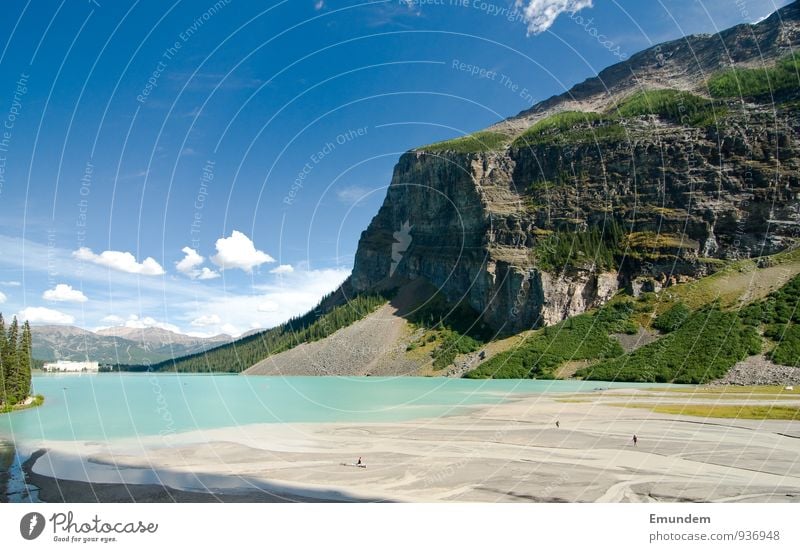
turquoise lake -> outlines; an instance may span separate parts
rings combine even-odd
[[[304,377],[250,377],[231,375],[198,375],[114,373],[110,374],[40,375],[33,378],[34,391],[45,396],[45,404],[37,408],[0,416],[0,439],[21,443],[33,440],[98,440],[164,434],[258,423],[314,422],[367,422],[400,421],[465,413],[470,407],[509,400],[523,394],[590,391],[599,387],[654,387],[650,384],[531,380],[469,380],[444,378]]]

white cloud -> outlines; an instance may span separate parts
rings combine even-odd
[[[270,273],[275,274],[290,274],[294,272],[293,266],[289,264],[282,264],[277,267],[271,270],[270,269]]]
[[[33,324],[56,324],[58,325],[73,324],[75,320],[73,316],[54,310],[42,307],[28,307],[19,312],[18,319],[22,320],[26,320]]]
[[[338,199],[342,202],[349,205],[354,205],[362,201],[368,197],[373,190],[359,186],[350,186],[336,190],[336,194]]]
[[[583,9],[593,7],[593,0],[515,0],[515,6],[522,9],[523,17],[528,26],[528,32],[531,34],[538,34],[544,32],[552,26],[559,15],[565,12],[574,13]]]
[[[136,315],[130,315],[126,321],[122,325],[128,328],[140,329],[149,328],[157,328],[171,331],[176,333],[180,333],[180,328],[175,325],[158,321],[151,317],[145,317],[141,318]]]
[[[232,321],[236,326],[228,325],[213,327],[216,331],[236,336],[252,328],[271,328],[293,317],[304,314],[316,306],[321,298],[337,288],[349,274],[349,270],[338,269],[304,271],[298,270],[279,279],[275,279],[266,284],[255,286],[252,294],[242,295],[228,293],[210,297],[201,304],[193,301],[184,305],[189,320],[213,313],[217,315],[224,321]]]
[[[217,272],[207,267],[203,267],[197,276],[197,279],[202,280],[209,280],[219,278],[221,275]]]
[[[214,279],[220,277],[219,273],[206,267],[201,267],[205,259],[195,250],[189,247],[183,247],[182,252],[186,255],[182,260],[176,263],[176,269],[180,272],[192,279],[207,280]]]
[[[204,261],[204,257],[198,254],[197,251],[189,247],[183,247],[182,252],[186,255],[182,260],[176,263],[176,268],[178,271],[191,277],[198,267],[202,265]]]
[[[67,302],[84,303],[88,301],[88,297],[80,290],[76,290],[69,285],[63,284],[58,284],[55,288],[45,291],[42,296],[44,300],[59,302]]]
[[[83,247],[78,250],[73,252],[73,257],[77,259],[113,269],[122,272],[150,276],[157,276],[165,273],[163,268],[151,257],[146,258],[142,263],[138,263],[134,255],[128,252],[112,251],[105,251],[98,255],[94,253],[89,248]]]
[[[314,4],[314,8],[318,11],[324,8],[326,4],[325,5],[325,0],[317,0]]]
[[[21,282],[17,281],[0,281],[0,286],[9,287],[17,287],[21,286]]]
[[[219,316],[213,314],[211,315],[204,315],[197,318],[192,321],[191,325],[195,327],[202,327],[215,326],[221,324],[221,320]]]
[[[236,327],[230,324],[224,324],[221,329],[222,333],[235,337],[240,336],[243,332]]]
[[[275,262],[275,260],[269,255],[256,249],[252,241],[244,234],[238,231],[234,230],[230,238],[221,238],[216,241],[216,246],[217,254],[210,258],[213,262],[224,270],[234,268],[238,268],[246,272],[252,272],[253,268],[260,266],[261,264]]]
[[[2,304],[6,302],[7,300],[7,296],[1,292],[0,293],[0,304]]]
[[[104,323],[114,325],[112,326],[121,325],[124,321],[124,319],[118,316],[114,315],[109,315],[99,320]]]

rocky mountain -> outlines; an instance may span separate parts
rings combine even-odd
[[[382,206],[360,238],[351,277],[313,311],[289,324],[217,348],[200,358],[186,357],[164,365],[172,371],[246,371],[253,374],[364,375],[440,375],[478,377],[581,377],[618,380],[703,382],[723,376],[737,362],[777,364],[794,367],[799,361],[790,351],[800,351],[799,319],[772,316],[776,302],[790,303],[800,292],[800,249],[795,247],[800,225],[800,58],[794,52],[800,45],[800,2],[795,2],[755,25],[740,25],[714,35],[691,36],[650,48],[582,83],[484,131],[411,150],[400,157]],[[686,310],[686,326],[652,324]],[[772,378],[778,383],[800,381],[797,370]],[[705,345],[687,361],[687,353],[698,340]],[[745,319],[732,313],[749,304]],[[359,299],[371,305],[355,313]]]
[[[231,336],[221,335],[208,338],[199,338],[185,335],[158,328],[135,328],[117,327],[104,329],[95,332],[71,326],[35,326],[33,330],[33,356],[39,360],[89,360],[112,364],[129,364],[156,363],[167,359],[199,352],[231,341]]]
[[[361,237],[350,283],[357,293],[422,278],[439,288],[451,302],[467,302],[494,329],[506,333],[557,322],[604,303],[623,287],[636,294],[707,275],[731,260],[775,253],[792,243],[800,225],[800,115],[796,58],[787,58],[800,44],[800,6],[796,1],[756,25],[740,25],[715,35],[692,36],[650,48],[561,94],[483,132],[407,152],[399,159],[382,208]]]

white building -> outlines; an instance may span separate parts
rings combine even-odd
[[[58,361],[57,362],[45,363],[43,367],[44,370],[50,372],[98,372],[99,368],[99,362]]]

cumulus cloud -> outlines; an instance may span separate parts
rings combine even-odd
[[[26,320],[33,324],[49,324],[64,325],[73,324],[75,320],[73,316],[63,313],[59,311],[42,307],[28,307],[18,313],[18,319],[22,320]]]
[[[176,269],[180,272],[189,275],[204,263],[204,257],[198,254],[197,251],[189,247],[184,247],[181,251],[186,255],[182,260],[176,263]]]
[[[137,262],[135,256],[129,252],[113,251],[105,251],[99,254],[95,254],[91,249],[83,247],[72,253],[74,258],[122,272],[150,276],[156,276],[165,274],[164,269],[150,256],[140,263]]]
[[[43,294],[43,299],[56,302],[67,302],[84,303],[88,301],[88,297],[80,290],[77,290],[66,284],[58,284],[52,289],[46,290]]]
[[[254,286],[251,293],[239,295],[234,293],[227,293],[206,299],[201,305],[194,302],[186,304],[187,319],[192,320],[213,313],[217,315],[225,322],[230,321],[233,325],[228,324],[208,327],[207,332],[213,330],[226,334],[237,336],[251,328],[271,328],[293,317],[304,314],[316,306],[321,298],[338,287],[349,274],[349,270],[339,269],[305,270],[295,269],[294,273],[288,274],[281,278],[270,279],[265,283]]]
[[[182,260],[176,263],[176,269],[180,272],[192,279],[208,280],[220,277],[219,273],[206,267],[201,267],[205,259],[195,250],[189,247],[184,247],[181,251],[186,255]]]
[[[214,314],[210,315],[204,315],[197,318],[192,321],[191,325],[195,327],[205,327],[218,325],[222,322],[219,316]]]
[[[150,328],[157,328],[171,331],[176,333],[180,333],[180,328],[175,325],[159,321],[151,317],[140,317],[137,315],[130,315],[126,321],[121,325],[127,328],[141,329]]]
[[[202,280],[208,280],[215,279],[221,277],[219,273],[213,270],[206,267],[204,267],[199,271],[201,272],[197,275],[197,279]]]
[[[528,26],[528,32],[531,34],[538,34],[544,32],[552,26],[559,15],[565,12],[574,13],[583,9],[593,7],[593,0],[515,0],[515,7],[521,8],[523,17]]]
[[[114,325],[121,325],[124,321],[124,319],[116,315],[109,315],[101,319],[101,322],[104,323]]]
[[[1,292],[0,293],[0,304],[2,304],[6,302],[7,300],[7,296]]]
[[[252,272],[253,268],[257,267],[265,263],[271,263],[276,261],[269,255],[256,249],[251,239],[241,232],[234,230],[229,238],[221,238],[216,241],[216,246],[217,254],[211,257],[212,262],[218,266],[223,270],[234,268],[240,269],[246,272]]]
[[[293,266],[289,264],[282,264],[277,267],[271,270],[270,269],[270,273],[275,274],[289,274],[294,272]]]

